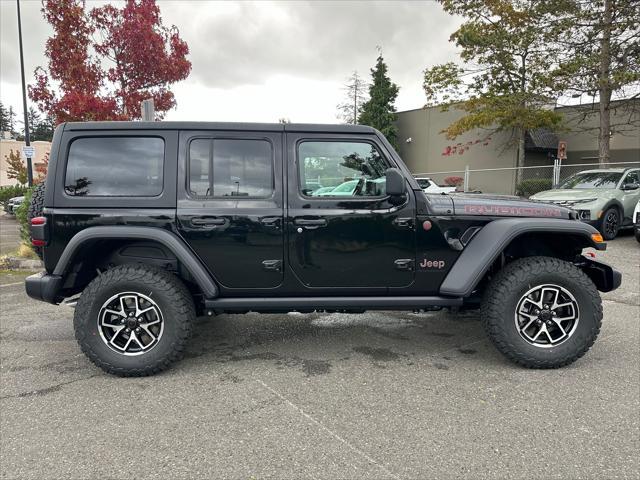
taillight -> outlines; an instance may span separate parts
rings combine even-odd
[[[47,221],[46,217],[39,216],[31,219],[30,233],[32,246],[39,247],[43,247],[47,245],[47,241],[48,237],[47,232]]]

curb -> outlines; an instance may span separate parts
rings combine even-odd
[[[0,268],[10,270],[41,270],[44,268],[43,264],[40,260],[32,259],[26,259],[15,257],[7,257],[9,256],[0,258]]]

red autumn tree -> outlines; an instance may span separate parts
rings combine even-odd
[[[157,119],[162,119],[166,111],[176,106],[175,98],[170,89],[171,85],[188,77],[192,64],[187,60],[188,46],[180,37],[177,28],[164,26],[155,0],[128,0],[122,8],[107,5],[86,10],[84,0],[43,0],[42,12],[55,31],[46,44],[46,54],[49,59],[48,69],[39,68],[35,70],[36,82],[29,87],[29,94],[42,110],[55,118],[57,122],[92,120],[128,120],[141,118],[140,101],[153,97]]]

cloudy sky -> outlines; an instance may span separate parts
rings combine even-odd
[[[354,1],[330,2],[265,2],[177,1],[159,1],[164,23],[176,25],[189,45],[193,69],[189,78],[173,87],[178,108],[168,113],[167,120],[252,121],[274,122],[284,116],[295,122],[336,123],[336,105],[342,100],[344,79],[354,70],[368,76],[377,55],[376,46],[381,46],[392,80],[401,87],[396,104],[399,111],[421,107],[425,103],[421,85],[421,73],[426,66],[455,59],[455,47],[448,42],[449,35],[457,28],[458,20],[444,13],[438,3],[427,1],[360,2]],[[5,106],[11,105],[22,114],[15,0],[0,0],[1,41],[0,62],[0,98]],[[45,64],[44,43],[52,31],[42,17],[39,0],[21,0],[27,82],[32,81],[32,73],[36,66]],[[87,7],[104,3],[88,0]]]

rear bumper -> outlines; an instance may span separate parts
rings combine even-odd
[[[57,275],[50,275],[44,272],[29,276],[25,280],[25,287],[27,295],[31,298],[49,303],[57,304],[62,299],[58,297],[63,278]]]

